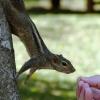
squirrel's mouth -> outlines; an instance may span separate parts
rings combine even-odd
[[[67,72],[66,73],[66,74],[70,74],[72,72],[69,71]]]
[[[65,74],[69,74],[73,72],[66,70],[68,71],[64,71]]]
[[[71,71],[71,73],[75,72],[76,71],[74,67]]]

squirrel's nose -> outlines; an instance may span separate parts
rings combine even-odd
[[[74,67],[71,69],[71,72],[75,72],[76,71]]]

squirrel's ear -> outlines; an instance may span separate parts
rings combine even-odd
[[[53,56],[51,60],[54,64],[55,63],[59,62],[59,57],[57,56]]]

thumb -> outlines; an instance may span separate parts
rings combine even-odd
[[[96,88],[100,89],[100,75],[94,75],[96,76],[86,77],[80,77],[79,76],[78,81],[82,81],[89,84],[89,86],[94,87],[98,87]]]

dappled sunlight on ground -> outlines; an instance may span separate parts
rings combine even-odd
[[[32,77],[25,86],[23,83],[24,83],[24,77],[25,79],[24,75],[22,75],[19,80],[19,86],[22,100],[25,100],[23,99],[28,100],[76,100],[75,93],[74,91],[76,87],[76,83],[75,82],[65,81],[60,82],[60,81],[56,79],[51,81],[46,80],[42,78],[41,79],[37,77],[39,76],[37,75],[34,76],[36,77]]]

